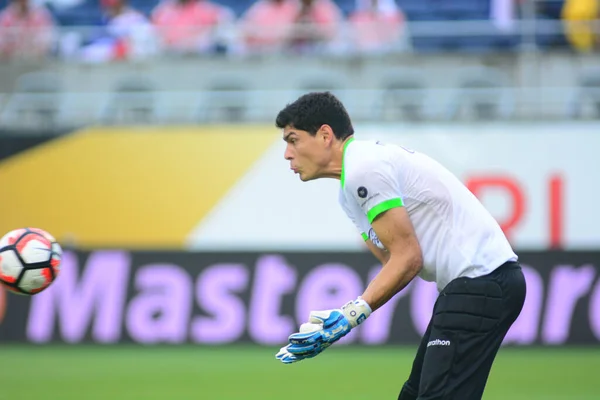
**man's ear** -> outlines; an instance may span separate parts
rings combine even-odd
[[[329,145],[334,142],[335,136],[332,129],[329,125],[325,124],[320,127],[318,132],[321,136],[323,141],[326,145]]]

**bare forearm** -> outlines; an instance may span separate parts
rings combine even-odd
[[[396,256],[392,255],[385,264],[382,269],[370,283],[361,297],[370,305],[373,312],[382,306],[401,290],[406,287],[411,280],[417,275],[421,267],[421,260],[419,257],[407,256]]]
[[[378,258],[381,262],[382,266],[387,264],[389,262],[390,258],[390,253],[386,251],[381,250]]]
[[[389,260],[391,254],[387,251],[379,248],[369,240],[367,240],[366,243],[367,246],[373,255],[380,261],[381,265],[385,265]]]

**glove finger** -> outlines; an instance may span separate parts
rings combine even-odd
[[[305,359],[312,358],[319,354],[322,350],[317,350],[319,351],[314,351],[306,354],[300,355],[293,354],[286,351],[281,353],[281,354],[278,353],[277,359],[279,359],[282,363],[287,364],[289,364],[304,360]]]
[[[307,323],[304,323],[300,326],[299,333],[309,333],[321,330],[324,327],[320,324],[309,323],[311,322]]]
[[[288,354],[280,359],[281,362],[285,364],[290,364],[295,363],[301,361],[305,359],[312,358],[316,356],[316,354],[309,355],[305,356],[299,356],[291,354]]]
[[[276,355],[276,358],[282,362],[282,363],[287,364],[293,363],[301,360],[301,358],[288,352],[289,345],[286,346],[282,347]]]
[[[314,324],[323,324],[324,321],[328,319],[331,314],[334,310],[326,310],[322,311],[311,311],[309,315],[309,323]]]
[[[302,345],[294,344],[290,345],[287,349],[288,352],[295,355],[302,355],[307,354],[313,352],[321,347],[320,343],[315,343],[313,344],[308,344]]]
[[[316,356],[322,352],[321,348],[316,349],[316,350],[302,354],[295,354],[289,353],[289,358],[291,358],[295,361],[300,361],[306,359],[312,358]]]
[[[289,353],[287,353],[278,359],[285,364],[289,364],[300,361],[302,360],[298,358],[298,357]]]
[[[330,328],[336,324],[340,321],[345,318],[343,314],[339,311],[335,310],[328,310],[330,311],[318,312],[313,312],[310,317],[312,321],[319,321],[311,323],[317,323],[322,324],[324,329]]]
[[[283,347],[279,350],[279,352],[274,356],[278,359],[282,359],[281,358],[288,354],[290,354],[287,350],[290,345],[288,345]]]
[[[305,345],[313,344],[318,342],[321,337],[321,331],[315,331],[317,332],[299,333],[295,333],[289,336],[289,340],[290,344]]]
[[[313,344],[315,345],[302,347],[295,345],[289,345],[287,349],[288,352],[298,357],[304,357],[309,356],[312,354],[316,355],[323,351],[333,343],[322,342],[324,343]]]
[[[295,357],[299,359],[303,359],[312,358],[323,352],[326,348],[330,346],[330,344],[324,344],[317,347],[312,351],[308,352],[304,354],[294,354]]]
[[[317,347],[314,351],[303,354],[292,354],[286,351],[286,355],[280,358],[281,362],[288,364],[304,360],[305,359],[309,359],[315,357],[324,351],[324,350],[331,345],[327,343],[321,346]]]

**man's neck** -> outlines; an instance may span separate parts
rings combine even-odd
[[[353,136],[350,136],[343,141],[336,143],[336,147],[333,151],[332,158],[328,166],[323,175],[323,177],[337,179],[342,181],[343,171],[343,161],[344,157],[345,149],[348,143],[353,140]]]

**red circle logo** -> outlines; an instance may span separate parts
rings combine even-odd
[[[0,324],[2,324],[6,309],[7,298],[6,294],[6,290],[0,285]]]

